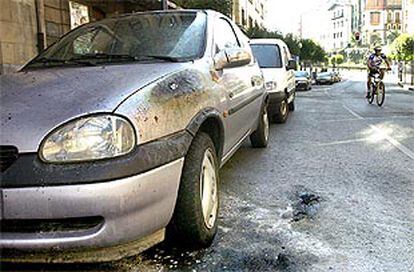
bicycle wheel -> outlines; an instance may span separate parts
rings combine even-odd
[[[385,87],[383,83],[381,81],[378,85],[377,90],[377,94],[376,101],[378,106],[381,107],[383,105],[385,98]]]
[[[371,97],[367,98],[368,103],[371,104],[372,104],[374,100],[375,92],[376,87],[375,84],[372,84],[370,90],[370,96]]]

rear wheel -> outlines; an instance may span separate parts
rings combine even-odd
[[[205,132],[199,132],[194,139],[190,147],[185,160],[175,209],[173,217],[167,229],[167,239],[174,241],[179,241],[180,244],[194,248],[200,248],[210,246],[217,232],[217,222],[219,206],[218,183],[219,185],[218,162],[215,147],[210,137]]]
[[[381,107],[383,105],[385,98],[385,87],[383,83],[382,82],[378,84],[377,91],[377,95],[376,99],[377,105]]]
[[[265,105],[262,110],[261,119],[260,117],[259,125],[256,131],[255,131],[250,135],[250,139],[253,147],[258,148],[263,148],[267,146],[269,137],[269,118],[267,112],[267,106]]]

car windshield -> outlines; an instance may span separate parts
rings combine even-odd
[[[324,72],[319,74],[317,75],[321,77],[326,77],[331,76],[331,72]]]
[[[305,71],[296,71],[295,73],[295,77],[308,77],[308,73]]]
[[[163,61],[176,61],[193,60],[202,56],[205,42],[206,24],[206,15],[201,12],[180,12],[176,13],[158,13],[134,14],[100,21],[82,26],[64,36],[55,44],[50,47],[43,53],[29,63],[28,67],[33,66],[76,64],[91,64],[126,61],[154,60]]]
[[[275,45],[265,44],[252,44],[251,46],[254,56],[258,61],[260,68],[281,68],[282,64],[279,46]]]

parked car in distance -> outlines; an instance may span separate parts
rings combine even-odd
[[[27,64],[20,72],[0,76],[1,104],[1,116],[9,117],[0,124],[2,209],[0,245],[2,261],[60,262],[92,262],[113,260],[138,253],[163,240],[166,234],[180,245],[186,244],[192,247],[205,247],[211,244],[218,228],[219,195],[219,168],[231,157],[246,138],[250,137],[253,147],[266,148],[269,135],[269,125],[267,112],[267,95],[261,70],[253,58],[248,39],[230,19],[215,11],[180,10],[127,14],[84,25],[70,32]]]
[[[295,74],[296,90],[310,90],[312,87],[312,80],[308,72],[306,71],[296,71]]]
[[[333,84],[335,81],[333,72],[323,72],[318,74],[317,73],[316,84],[320,85],[323,84]]]
[[[294,72],[296,68],[296,62],[292,58],[288,47],[285,42],[279,39],[252,39],[250,43],[255,57],[258,61],[259,65],[263,72],[266,88],[269,95],[268,111],[271,122],[283,123],[287,121],[289,111],[294,111],[295,107],[295,94],[296,90],[295,85],[295,76]]]

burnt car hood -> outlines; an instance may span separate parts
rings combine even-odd
[[[0,76],[0,115],[1,119],[0,130],[0,145],[14,145],[22,152],[36,152],[43,138],[53,129],[59,125],[77,117],[96,112],[111,112],[131,94],[157,79],[172,72],[183,69],[184,63],[152,63],[150,64],[130,64],[87,67],[39,69]]]

